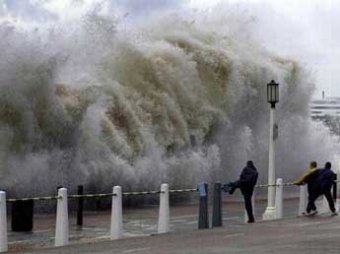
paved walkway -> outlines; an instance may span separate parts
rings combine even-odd
[[[158,206],[136,209],[124,209],[123,215],[124,231],[124,239],[113,241],[109,241],[110,211],[98,211],[86,212],[84,216],[84,227],[78,228],[75,224],[75,216],[71,212],[70,221],[70,246],[62,248],[53,248],[55,215],[34,215],[34,231],[30,233],[18,233],[9,231],[9,251],[19,251],[29,253],[136,253],[140,254],[149,253],[251,253],[319,253],[326,248],[328,253],[340,253],[340,216],[332,217],[326,214],[317,216],[312,218],[296,217],[298,204],[298,199],[289,199],[284,201],[284,213],[285,219],[271,222],[261,222],[261,216],[265,208],[266,202],[256,202],[256,218],[258,222],[254,224],[244,224],[244,218],[243,203],[235,202],[223,203],[223,222],[225,227],[205,230],[197,230],[198,205],[171,206],[171,234],[157,235]]]
[[[18,232],[12,232],[10,229],[10,223],[8,223],[8,229],[9,247],[10,251],[37,249],[52,247],[54,242],[55,214],[34,214],[34,227],[33,232],[26,233]],[[70,213],[70,244],[78,243],[95,242],[109,240],[110,224],[110,210],[105,211],[86,211],[84,215],[84,225],[80,228],[76,226],[76,222],[75,213]],[[123,209],[123,217],[124,237],[132,237],[153,235],[157,233],[158,211],[158,206],[153,207],[128,209]],[[170,229],[173,232],[191,232],[197,229],[198,225],[198,204],[192,205],[179,205],[170,207],[170,216],[171,214]],[[223,214],[224,224],[228,225],[235,224],[244,224],[244,212],[243,203],[237,202],[228,202],[223,204]],[[297,211],[298,199],[292,199],[285,202],[284,210],[285,217],[296,217]],[[261,221],[261,216],[265,208],[265,202],[258,201],[255,208],[256,212],[255,215],[257,220]],[[209,216],[211,219],[211,211]]]
[[[326,254],[340,254],[340,216],[331,216],[327,214],[311,217],[299,217],[274,221],[260,222],[253,224],[235,223],[219,228],[211,229],[173,232],[168,234],[140,237],[128,238],[112,241],[107,241],[88,244],[80,244],[59,248],[45,249],[26,253],[45,253],[49,254],[56,253],[70,254],[77,253],[97,253],[102,254],[113,253],[158,254],[177,254],[181,253],[189,254],[193,253],[197,254],[244,253],[260,254],[267,253],[274,254],[283,253],[288,254],[292,253],[307,254]]]

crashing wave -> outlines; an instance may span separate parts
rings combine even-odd
[[[310,75],[298,62],[280,57],[268,51],[260,45],[251,33],[251,24],[235,14],[224,17],[218,23],[212,13],[201,18],[199,14],[154,16],[141,24],[118,20],[109,16],[90,13],[71,21],[61,21],[58,25],[39,27],[22,27],[5,21],[0,27],[1,72],[0,81],[0,186],[17,193],[38,193],[54,191],[56,186],[63,185],[73,189],[78,184],[94,185],[98,190],[109,189],[117,183],[125,188],[142,189],[158,188],[161,182],[168,182],[173,187],[191,187],[201,181],[226,180],[236,177],[247,159],[253,159],[260,170],[261,179],[266,179],[268,144],[268,106],[266,100],[266,85],[272,78],[280,83],[280,102],[278,106],[278,118],[280,129],[277,156],[278,175],[290,179],[299,174],[293,172],[306,166],[309,160],[328,160],[335,144],[324,128],[316,126],[310,121],[308,105],[314,88]]]

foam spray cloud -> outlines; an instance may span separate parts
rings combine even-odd
[[[99,190],[109,188],[115,184],[130,188],[150,189],[158,187],[161,182],[169,182],[172,187],[193,187],[198,181],[226,180],[236,176],[246,160],[253,159],[260,169],[261,178],[266,179],[268,136],[268,106],[266,102],[265,84],[273,78],[281,85],[281,100],[279,106],[280,141],[278,147],[278,174],[288,178],[295,175],[294,170],[303,168],[310,159],[324,160],[330,159],[335,143],[322,126],[315,126],[309,118],[308,104],[314,86],[309,74],[297,62],[271,54],[260,45],[252,33],[253,19],[241,11],[230,13],[227,5],[225,11],[200,13],[187,11],[167,12],[139,20],[125,20],[119,13],[112,15],[114,8],[110,1],[101,1],[100,5],[76,2],[83,7],[84,12],[76,17],[60,18],[52,23],[36,27],[27,21],[19,24],[4,20],[0,27],[1,42],[0,79],[0,185],[16,193],[39,193],[53,191],[58,184],[72,188],[81,183],[94,186]]]

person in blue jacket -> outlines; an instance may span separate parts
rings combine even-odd
[[[314,201],[319,197],[317,196],[323,195],[325,196],[328,202],[332,215],[337,215],[337,214],[334,203],[331,193],[331,189],[336,179],[336,175],[331,169],[331,163],[327,162],[324,169],[319,169],[321,170],[316,171],[317,176],[315,178],[315,192]]]
[[[239,180],[235,182],[230,183],[227,185],[228,189],[228,191],[231,195],[239,187],[244,198],[245,206],[246,211],[248,216],[248,223],[254,223],[255,219],[253,213],[252,203],[251,201],[255,185],[256,185],[258,177],[258,173],[256,168],[253,163],[254,162],[250,160],[249,162],[248,160],[246,167],[244,167],[241,173]]]

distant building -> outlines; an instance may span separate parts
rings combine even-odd
[[[317,120],[323,120],[326,116],[335,117],[340,117],[340,97],[325,97],[323,91],[323,94],[322,99],[317,100],[313,100],[310,104],[310,108],[311,118]]]

